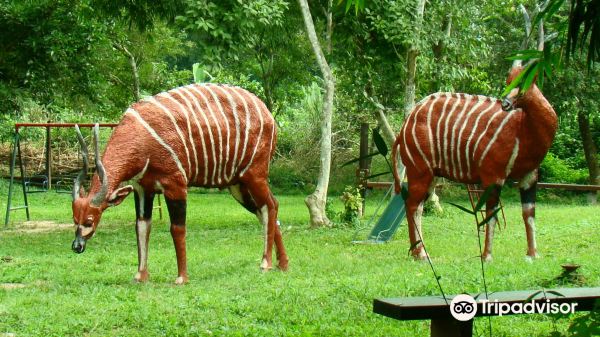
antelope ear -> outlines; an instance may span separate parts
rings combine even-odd
[[[83,186],[82,185],[79,189],[79,196],[80,198],[84,198],[86,195],[86,194],[85,190]]]
[[[133,191],[133,187],[131,185],[127,185],[116,190],[111,194],[107,201],[109,206],[114,206],[118,205]]]

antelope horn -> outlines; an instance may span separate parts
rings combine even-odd
[[[91,202],[93,205],[98,206],[105,200],[108,192],[108,181],[106,177],[106,172],[101,160],[99,148],[100,148],[99,141],[99,124],[95,124],[93,131],[95,152],[95,159],[96,169],[101,183],[101,187],[99,192],[95,195]]]
[[[538,50],[543,52],[544,48],[545,36],[544,31],[544,27],[543,20],[541,20],[539,21],[538,30]]]
[[[79,193],[81,186],[81,184],[85,181],[87,177],[87,173],[89,165],[88,158],[88,149],[83,137],[77,124],[75,128],[81,149],[81,153],[83,161],[83,168],[79,173],[74,181],[72,195],[74,201],[79,198]]]

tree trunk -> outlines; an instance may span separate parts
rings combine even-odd
[[[332,51],[332,34],[333,30],[332,9],[332,4],[333,0],[328,0],[326,14],[327,21],[326,40],[326,52],[328,56],[331,55]]]
[[[584,111],[578,111],[578,119],[579,129],[583,144],[584,153],[589,173],[589,183],[595,185],[600,185],[600,169],[598,161],[598,150],[596,145],[594,142],[590,126],[589,116]],[[588,201],[593,204],[597,204],[598,192],[590,192]]]
[[[381,131],[382,136],[386,141],[390,147],[393,146],[396,136],[395,132],[392,129],[383,110],[381,109],[377,109],[376,115],[377,123],[378,121],[378,126]]]
[[[136,59],[132,53],[122,44],[118,43],[114,43],[113,46],[117,49],[121,51],[129,60],[131,68],[133,80],[133,95],[136,102],[140,100],[140,85],[139,76]]]
[[[325,95],[323,105],[323,118],[321,124],[320,157],[320,171],[316,188],[314,192],[304,200],[309,210],[311,226],[314,227],[330,225],[330,221],[327,216],[325,211],[331,164],[332,120],[334,91],[334,77],[324,55],[318,40],[307,0],[298,0],[300,5],[307,33],[319,66],[323,75],[325,86]]]
[[[415,96],[416,86],[415,82],[416,74],[416,61],[419,51],[415,45],[411,45],[408,50],[407,57],[407,80],[405,90],[405,94],[404,115],[407,116],[412,110],[415,100]],[[426,0],[418,0],[416,11],[416,18],[415,27],[417,39],[421,29],[423,19]]]

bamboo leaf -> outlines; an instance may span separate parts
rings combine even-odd
[[[497,185],[489,185],[484,191],[484,192],[479,199],[474,209],[474,212],[480,211],[489,198],[493,190],[497,188]]]
[[[401,186],[401,195],[404,201],[406,201],[408,199],[409,195],[408,188],[403,183]]]
[[[373,130],[373,139],[377,149],[379,153],[380,153],[385,157],[387,156],[388,152],[388,148],[384,140],[380,134],[378,129],[377,128]]]
[[[385,172],[383,172],[372,175],[367,176],[366,179],[370,179],[381,176],[386,175],[392,173],[389,171]]]
[[[345,13],[348,13],[354,1],[355,0],[347,0],[346,2]]]
[[[535,61],[535,63],[527,67],[523,72],[527,73],[526,77],[522,85],[521,86],[521,90],[523,93],[527,91],[532,86],[536,76],[537,76],[539,63]]]
[[[358,158],[356,158],[351,160],[340,165],[340,168],[344,167],[357,162],[364,159],[370,158],[379,154],[381,154],[378,152],[374,152]]]
[[[495,217],[497,213],[501,210],[500,206],[499,208],[497,208],[491,213],[483,220],[477,225],[479,229],[480,228],[484,225],[488,223],[491,219]]]
[[[526,61],[528,60],[538,58],[541,56],[542,51],[536,50],[530,49],[532,50],[520,50],[511,55],[505,58],[508,60],[513,60],[511,61],[518,60]]]
[[[545,292],[548,293],[561,297],[565,297],[565,295],[553,290],[549,290]]]
[[[453,205],[453,206],[458,208],[463,211],[473,215],[476,213],[474,212],[473,211],[466,208],[460,205],[450,202],[447,202],[451,205]]]
[[[412,244],[411,245],[408,250],[408,254],[410,255],[410,252],[418,246],[422,241],[423,240],[419,240],[414,243]]]
[[[540,291],[537,291],[532,294],[526,298],[523,302],[531,302],[531,300],[535,298],[535,297],[541,293],[542,293],[541,289]]]
[[[500,95],[503,96],[503,97],[507,95],[515,88],[520,84],[525,74],[525,71],[522,71],[505,89],[503,93]]]

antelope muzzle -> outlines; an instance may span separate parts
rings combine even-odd
[[[76,237],[72,243],[72,249],[75,253],[79,254],[84,252],[85,250],[86,243],[86,239],[85,239],[78,233],[76,236]]]

